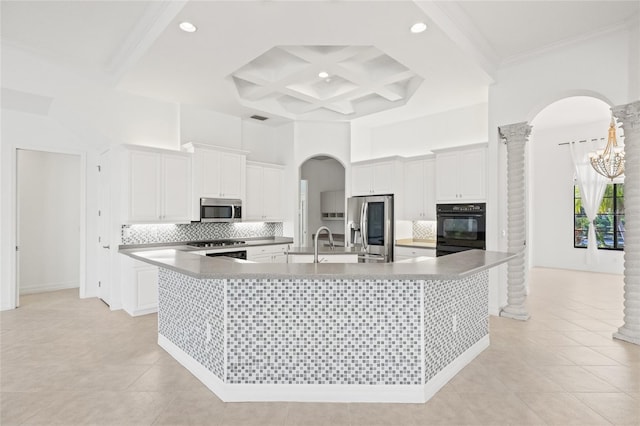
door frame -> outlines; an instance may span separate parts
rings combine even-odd
[[[11,198],[13,205],[10,221],[13,232],[9,232],[10,246],[10,260],[9,264],[11,268],[10,274],[12,283],[9,294],[14,308],[19,306],[19,284],[18,257],[16,249],[17,245],[19,216],[17,195],[18,179],[18,162],[17,154],[18,150],[27,150],[58,154],[74,155],[79,157],[79,188],[80,194],[79,201],[79,216],[80,220],[79,227],[79,297],[83,298],[87,297],[86,279],[87,267],[87,252],[86,247],[87,225],[86,210],[87,202],[86,198],[87,160],[87,151],[32,145],[19,144],[21,145],[14,145],[11,151],[11,165],[12,169],[11,174],[13,181],[11,184]]]

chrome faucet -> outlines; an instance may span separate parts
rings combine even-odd
[[[318,256],[318,237],[321,231],[327,231],[329,238],[330,248],[333,249],[334,247],[334,243],[332,233],[330,229],[329,228],[325,226],[320,226],[317,230],[314,237],[314,263],[319,263]]]

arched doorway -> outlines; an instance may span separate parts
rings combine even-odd
[[[528,191],[528,267],[545,267],[623,274],[623,251],[598,250],[598,262],[586,262],[585,250],[575,246],[574,199],[574,169],[568,144],[573,141],[591,144],[602,149],[606,143],[607,132],[611,118],[610,104],[594,96],[570,96],[551,103],[540,110],[530,122],[533,127],[527,149],[527,171],[526,175]]]
[[[298,220],[299,224],[297,232],[298,242],[301,246],[312,246],[313,235],[320,226],[327,226],[333,233],[336,244],[344,243],[345,168],[336,158],[326,155],[318,155],[306,160],[300,167],[300,186]]]

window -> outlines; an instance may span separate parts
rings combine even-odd
[[[599,249],[624,250],[625,213],[624,212],[624,185],[615,183],[607,186],[595,220],[596,228],[596,236]],[[588,244],[588,219],[582,206],[582,202],[578,185],[574,186],[574,247],[579,248],[586,248]]]

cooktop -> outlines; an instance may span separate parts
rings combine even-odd
[[[245,245],[246,243],[245,241],[231,240],[212,240],[208,241],[201,241],[189,243],[187,245],[195,247],[204,248],[216,247],[231,246]]]

